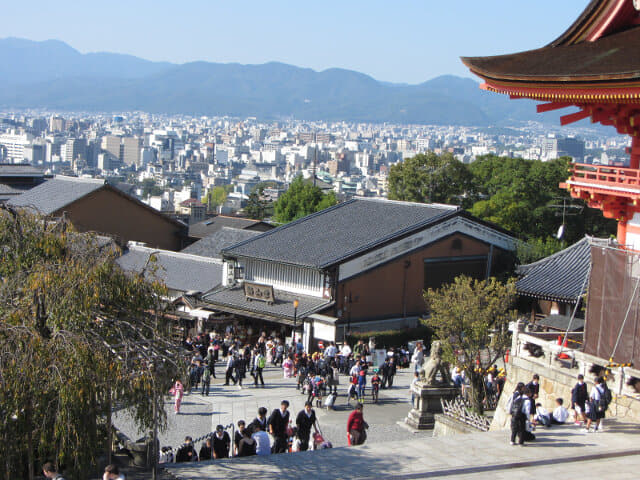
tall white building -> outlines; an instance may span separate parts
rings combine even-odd
[[[22,134],[8,133],[0,135],[0,145],[2,145],[6,153],[4,161],[10,163],[22,163],[25,157],[25,148],[32,143],[32,136],[28,134]]]

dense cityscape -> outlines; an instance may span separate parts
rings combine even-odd
[[[629,144],[628,138],[586,129],[575,129],[574,133],[544,124],[532,122],[521,127],[506,128],[312,122],[290,121],[264,123],[254,118],[241,119],[152,115],[143,113],[90,115],[42,115],[13,113],[0,116],[0,163],[28,163],[47,173],[106,179],[111,183],[129,184],[129,191],[159,211],[193,214],[195,220],[202,219],[202,201],[214,187],[226,187],[227,194],[223,204],[210,206],[214,213],[235,214],[241,211],[254,187],[267,184],[262,194],[267,200],[276,200],[294,177],[316,178],[315,183],[325,191],[332,190],[343,200],[354,196],[387,197],[389,166],[423,152],[450,152],[463,163],[473,162],[477,157],[488,154],[546,161],[566,155],[576,161],[597,165],[621,165],[628,161],[624,150]]]
[[[570,2],[539,0],[534,8],[511,1],[502,10],[487,2],[467,2],[463,13],[445,2],[328,2],[292,6],[283,2],[186,2],[179,7],[112,0],[108,10],[97,4],[15,2],[4,7],[6,38],[0,38],[0,444],[0,480],[242,480],[249,478],[292,480],[459,478],[526,480],[533,476],[636,479],[640,452],[631,442],[640,424],[640,42],[640,1],[592,0],[580,11]]]

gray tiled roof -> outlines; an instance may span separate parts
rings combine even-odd
[[[259,235],[261,233],[255,231],[236,228],[224,227],[209,236],[197,241],[180,252],[207,257],[216,258],[221,258],[220,250],[224,249]]]
[[[151,255],[155,255],[156,261],[151,268],[156,268],[154,276],[148,268],[147,278],[163,281],[168,288],[184,292],[193,291],[206,292],[220,285],[222,278],[222,263],[213,259],[170,251],[130,245],[128,251],[118,258],[117,262],[124,271],[138,273],[142,273]]]
[[[533,263],[519,267],[518,272],[522,277],[516,282],[516,287],[519,294],[543,299],[556,301],[575,302],[580,296],[586,292],[586,286],[585,280],[589,272],[589,267],[591,260],[590,238],[586,237],[567,248],[550,256]]]
[[[41,168],[35,167],[29,164],[14,164],[0,163],[0,177],[43,177],[44,173]]]
[[[95,191],[105,186],[104,180],[79,178],[62,176],[56,176],[14,198],[7,203],[12,206],[32,209],[42,214],[47,215],[51,214]]]
[[[245,218],[233,217],[219,215],[189,226],[189,236],[200,238],[204,238],[216,232],[224,227],[228,227],[240,229],[247,229],[262,224],[265,228],[259,230],[263,231],[270,227],[262,221]]]
[[[566,331],[569,327],[570,323],[572,332],[584,330],[585,320],[580,318],[573,318],[572,321],[570,316],[552,314],[537,321],[538,325],[560,331]]]
[[[348,201],[267,232],[255,238],[225,250],[224,255],[249,257],[278,262],[323,268],[410,232],[417,231],[442,218],[455,215],[458,209],[452,206],[391,201],[379,199],[369,199],[359,198]]]
[[[0,181],[0,201],[4,201],[22,194],[28,190],[33,187],[33,185],[15,184],[4,183]]]
[[[327,299],[295,294],[278,290],[274,290],[275,303],[271,304],[257,300],[250,301],[246,300],[243,287],[237,285],[236,287],[226,288],[213,292],[203,297],[205,302],[224,311],[224,307],[230,308],[234,311],[245,311],[257,313],[276,318],[283,318],[294,319],[294,309],[293,303],[295,299],[299,301],[297,312],[298,319],[301,319],[311,314],[321,310],[329,306],[332,303]]]

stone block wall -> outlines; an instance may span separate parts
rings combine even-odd
[[[501,430],[510,428],[510,417],[505,410],[506,404],[518,382],[529,383],[536,372],[540,377],[540,389],[538,401],[550,412],[555,408],[555,398],[563,398],[565,407],[570,410],[571,402],[571,390],[577,381],[577,374],[583,373],[590,392],[593,387],[594,375],[587,372],[582,372],[578,369],[570,369],[552,365],[542,365],[534,360],[520,357],[512,357],[507,368],[507,378],[505,383],[504,392],[499,401],[490,430]],[[614,385],[614,381],[609,381],[608,385],[613,394],[613,401],[606,413],[607,418],[613,417],[632,422],[640,423],[640,400],[630,395],[617,395],[619,388]]]

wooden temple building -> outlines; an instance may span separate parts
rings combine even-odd
[[[589,207],[601,209],[605,217],[616,219],[618,223],[617,244],[590,241],[590,259],[587,264],[589,275],[583,350],[587,354],[625,364],[640,366],[640,232],[640,0],[592,0],[578,18],[562,35],[546,46],[533,50],[501,56],[461,58],[471,71],[483,79],[482,89],[509,95],[512,99],[527,98],[542,102],[537,107],[538,113],[571,107],[576,110],[561,117],[563,126],[589,117],[592,122],[614,127],[619,133],[631,136],[628,166],[622,167],[606,165],[572,164],[570,178],[561,184],[575,198],[583,199]],[[543,298],[548,289],[558,290],[550,279],[558,278],[564,290],[572,277],[583,278],[576,262],[559,262],[563,258],[570,259],[571,248],[530,266],[520,281],[520,291],[529,289],[532,297]],[[630,374],[640,379],[640,370],[635,370]],[[571,293],[578,299],[582,295],[580,290]]]
[[[635,250],[640,249],[640,0],[592,0],[580,16],[562,35],[546,46],[534,50],[499,56],[461,58],[465,65],[484,80],[482,89],[509,95],[512,99],[526,98],[544,102],[536,106],[538,113],[577,106],[578,111],[561,116],[561,124],[565,125],[587,118],[604,125],[613,126],[619,133],[631,136],[630,158],[628,166],[623,168],[601,165],[573,164],[570,179],[561,185],[569,190],[573,197],[585,200],[589,207],[601,209],[605,217],[616,219],[618,223],[617,237],[619,244]]]

